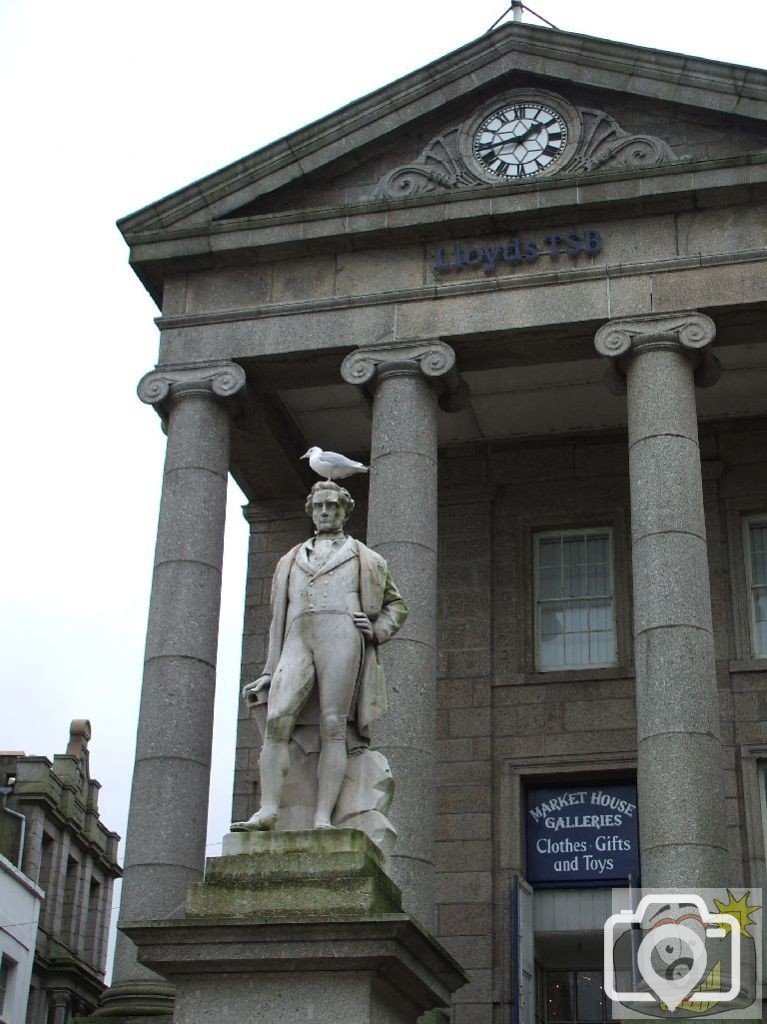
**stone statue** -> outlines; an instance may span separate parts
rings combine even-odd
[[[316,797],[311,824],[313,828],[331,828],[343,785],[350,780],[350,753],[366,752],[371,723],[386,711],[386,684],[376,650],[403,626],[408,612],[383,558],[361,542],[345,535],[344,526],[355,505],[348,490],[329,480],[314,484],[305,506],[315,525],[315,537],[292,548],[278,563],[272,585],[268,658],[261,676],[243,688],[243,697],[251,703],[266,709],[260,767],[262,806],[248,821],[232,823],[232,831],[284,829],[283,817],[290,817],[291,801],[284,798],[285,780],[291,767],[291,749],[296,747],[296,757],[316,753]],[[382,754],[367,750],[378,761],[355,762],[354,785],[391,792],[391,777]],[[342,821],[364,829],[371,813],[388,809],[389,795],[385,807],[365,807],[356,795]],[[294,803],[307,801],[305,794],[294,795]],[[313,704],[314,716],[306,711]]]

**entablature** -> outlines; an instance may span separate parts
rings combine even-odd
[[[345,207],[284,212],[209,224],[203,230],[179,229],[125,236],[131,246],[131,264],[159,306],[162,302],[163,283],[167,275],[302,256],[380,248],[386,249],[414,242],[427,242],[508,231],[522,225],[528,229],[605,220],[749,204],[767,198],[767,151],[701,162],[665,164],[637,171],[617,170],[573,178],[552,178],[517,186],[491,186]]]

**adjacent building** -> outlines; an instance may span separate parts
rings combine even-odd
[[[15,862],[0,853],[0,1020],[5,1024],[25,1024],[34,958],[40,908],[44,895],[41,889],[18,868]]]
[[[302,504],[312,478],[298,457],[312,444],[364,459],[372,474],[348,481],[359,505],[350,529],[385,556],[411,609],[408,624],[385,649],[392,707],[375,740],[389,756],[398,789],[393,815],[400,837],[391,865],[410,911],[436,933],[472,976],[452,1007],[455,1024],[608,1020],[602,992],[602,933],[612,884],[728,886],[739,896],[765,884],[765,769],[767,759],[767,73],[518,23],[508,25],[121,221],[133,268],[161,311],[159,361],[138,388],[167,424],[167,453],[127,854],[122,915],[133,921],[172,915],[203,870],[226,484],[230,472],[246,494],[250,538],[242,680],[255,679],[265,659],[270,579],[279,556],[308,533]],[[173,993],[135,960],[135,949],[123,938],[105,1008],[168,1013]],[[243,706],[239,727],[233,818],[246,818],[258,804],[258,729]]]
[[[72,1017],[89,1015],[95,1008],[104,989],[113,882],[121,873],[117,860],[118,836],[100,822],[98,804],[99,782],[90,778],[88,743],[91,736],[90,723],[84,720],[73,720],[65,753],[55,755],[52,762],[44,756],[0,752],[0,793],[4,794],[0,815],[0,879],[5,893],[14,888],[13,903],[1,902],[0,935],[5,996],[10,1008],[7,1024],[69,1024]],[[6,1024],[5,1010],[0,1010],[0,1019]]]

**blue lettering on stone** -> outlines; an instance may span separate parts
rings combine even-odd
[[[448,270],[453,268],[453,263],[446,260],[444,247],[439,247],[436,251],[434,266],[434,270],[443,271]]]
[[[516,264],[535,261],[543,255],[555,260],[563,256],[574,258],[582,254],[593,256],[603,250],[603,239],[600,231],[594,227],[585,230],[551,234],[544,237],[542,245],[535,241],[514,237],[502,243],[488,245],[477,243],[466,246],[455,244],[452,251],[445,245],[438,246],[435,250],[433,270],[439,273],[461,270],[465,267],[476,268],[481,266],[485,274],[493,273],[501,264]]]

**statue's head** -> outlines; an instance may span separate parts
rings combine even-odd
[[[312,519],[317,533],[330,532],[335,532],[342,530],[347,520],[355,507],[355,503],[348,490],[331,481],[320,481],[314,484],[306,500],[305,511]]]

